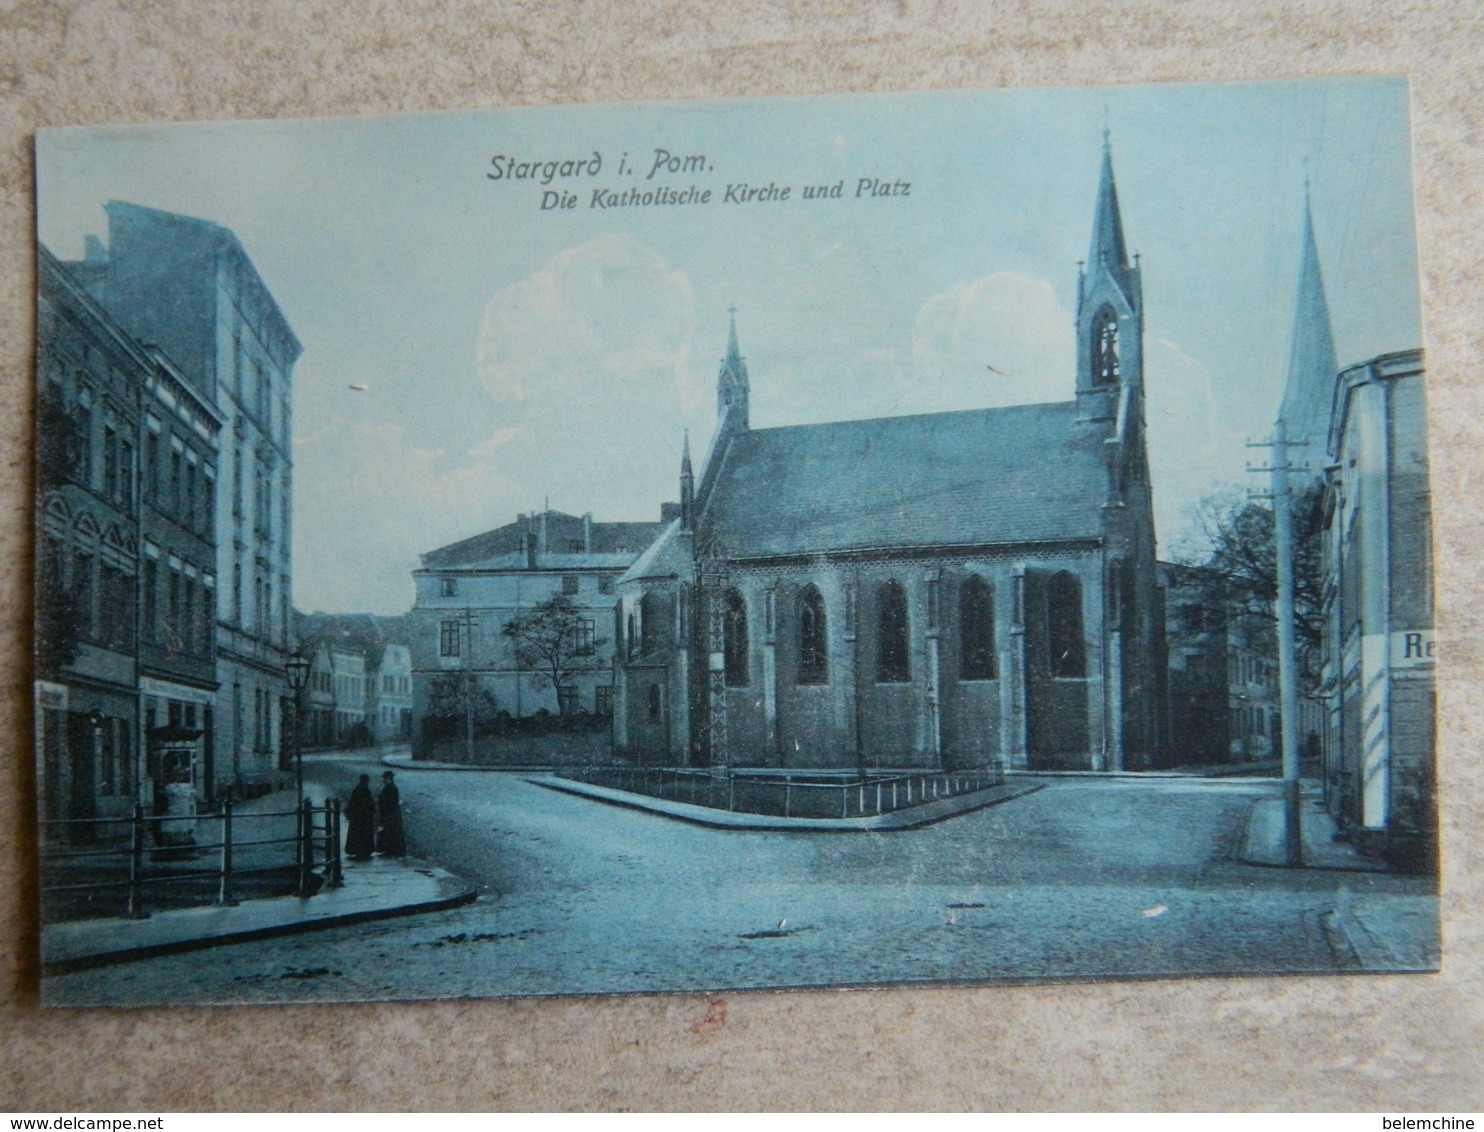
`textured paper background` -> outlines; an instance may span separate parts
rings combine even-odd
[[[442,1108],[1192,1108],[1476,1111],[1484,1107],[1484,920],[1480,913],[1484,811],[1478,551],[1484,534],[1470,479],[1478,474],[1484,305],[1475,276],[1483,257],[1484,18],[1467,3],[1198,4],[1142,1],[1102,12],[1085,3],[731,3],[727,5],[415,2],[37,2],[0,9],[0,454],[4,455],[0,656],[7,677],[0,726],[9,738],[0,774],[0,939],[8,981],[0,1016],[0,1109],[91,1110]],[[1062,986],[728,995],[720,1009],[695,996],[313,1007],[42,1012],[37,1005],[29,715],[29,447],[34,268],[31,133],[38,125],[366,113],[519,104],[1167,80],[1247,79],[1377,71],[1411,73],[1430,388],[1442,660],[1440,769],[1444,802],[1444,972],[1441,976],[1204,980]]]

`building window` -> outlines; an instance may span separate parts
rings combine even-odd
[[[1111,306],[1104,305],[1094,317],[1092,327],[1092,378],[1094,386],[1103,386],[1117,383],[1119,376],[1118,338],[1118,319]]]
[[[614,690],[612,685],[605,685],[595,688],[595,714],[602,716],[611,716],[613,712],[613,698]]]
[[[117,499],[120,495],[118,457],[118,437],[115,429],[106,425],[104,429],[103,452],[104,471],[103,476],[103,493],[110,499]]]
[[[725,682],[728,687],[741,687],[749,684],[749,649],[746,604],[741,594],[736,589],[730,589],[725,593],[723,617],[724,661]]]
[[[567,716],[575,714],[580,706],[580,691],[576,686],[563,685],[558,688],[558,711],[560,715]]]
[[[574,655],[579,656],[592,656],[595,651],[595,620],[588,619],[572,625]]]
[[[805,587],[799,598],[799,648],[800,652],[797,682],[802,685],[828,683],[828,660],[827,625],[824,601],[818,589],[811,584]]]
[[[996,678],[993,589],[981,576],[973,575],[964,584],[960,596],[961,678],[965,680],[982,680]]]
[[[159,435],[152,431],[148,431],[145,436],[144,463],[142,470],[142,484],[144,495],[150,502],[154,502],[158,496],[159,454]]]
[[[564,575],[562,578],[562,592],[566,595],[576,595],[579,591],[579,577],[576,575]]]
[[[905,683],[910,677],[908,630],[908,615],[906,594],[900,583],[892,579],[881,586],[878,595],[878,617],[877,680],[883,683]]]
[[[1047,628],[1052,675],[1061,678],[1080,678],[1086,675],[1080,584],[1073,574],[1063,571],[1052,575],[1047,586]]]
[[[94,638],[96,630],[93,569],[93,559],[90,555],[79,553],[74,556],[73,563],[72,591],[75,599],[78,613],[78,627],[80,635],[86,638]]]
[[[649,686],[648,697],[648,716],[650,721],[657,722],[662,718],[662,689],[657,683]]]
[[[180,642],[182,651],[195,653],[197,641],[195,582],[189,578],[184,578],[182,585],[183,590],[181,618]]]
[[[445,577],[440,579],[440,595],[443,597],[452,597],[457,596],[458,590],[458,582],[457,578]]]
[[[158,572],[157,563],[153,560],[146,560],[143,566],[142,588],[143,592],[143,628],[146,638],[151,641],[158,640]]]
[[[461,656],[459,624],[457,620],[445,620],[440,623],[440,656],[447,657],[456,657]]]
[[[599,576],[598,583],[598,593],[611,596],[614,592],[614,578],[610,575]]]
[[[234,456],[232,470],[232,513],[235,518],[241,519],[244,513],[243,506],[243,500],[244,496],[243,485],[245,474],[243,449],[238,445],[234,451]]]
[[[185,498],[182,522],[188,528],[194,530],[198,529],[197,500],[198,496],[197,483],[197,466],[188,462],[185,468]]]
[[[82,484],[92,487],[93,467],[92,428],[92,412],[90,407],[80,403],[73,411],[75,433],[72,464],[75,477]]]

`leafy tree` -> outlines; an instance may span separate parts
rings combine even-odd
[[[1277,589],[1276,536],[1273,509],[1252,499],[1240,487],[1218,489],[1195,506],[1186,538],[1173,557],[1181,564],[1204,567],[1210,572],[1198,575],[1203,604],[1239,618],[1254,642],[1273,646]],[[1324,626],[1321,610],[1323,594],[1322,546],[1323,506],[1321,490],[1316,486],[1295,492],[1292,503],[1292,527],[1294,554],[1295,640],[1301,683],[1312,683],[1317,678]]]
[[[446,672],[433,677],[429,683],[427,716],[431,718],[456,719],[463,720],[469,692],[470,678],[468,674],[457,672]],[[498,703],[492,691],[483,687],[477,687],[474,692],[472,706],[475,724],[491,723],[498,713]]]
[[[502,632],[514,642],[517,660],[521,666],[539,672],[557,693],[559,705],[563,704],[561,690],[578,674],[602,670],[604,666],[598,657],[598,648],[607,641],[593,636],[593,620],[566,595],[558,594],[534,607],[525,615],[506,624]]]

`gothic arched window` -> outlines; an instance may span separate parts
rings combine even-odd
[[[827,625],[824,601],[818,589],[811,584],[801,592],[799,602],[799,662],[797,683],[802,684],[823,684],[828,682],[828,662]]]
[[[1117,383],[1119,376],[1118,317],[1110,306],[1105,305],[1098,310],[1092,322],[1092,383],[1098,386]]]
[[[749,654],[746,604],[741,594],[736,589],[730,589],[725,593],[723,619],[725,684],[730,687],[746,686],[749,682]]]
[[[900,683],[909,681],[908,612],[906,594],[901,584],[894,580],[889,580],[881,586],[878,593],[877,681],[884,683]]]
[[[1073,574],[1063,571],[1053,575],[1047,583],[1047,630],[1051,673],[1054,677],[1077,678],[1086,676],[1086,669],[1080,581]]]
[[[996,675],[993,589],[981,576],[973,575],[965,583],[960,594],[960,609],[961,678],[965,680],[995,679]]]
[[[639,611],[640,655],[650,655],[658,651],[661,646],[660,602],[658,595],[652,592],[646,592],[641,597]]]

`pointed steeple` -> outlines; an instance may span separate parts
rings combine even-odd
[[[745,429],[749,428],[749,384],[747,368],[739,350],[736,326],[736,308],[732,306],[729,310],[730,319],[727,352],[721,363],[718,379],[718,424],[726,423],[729,409],[731,413],[730,427]]]
[[[1334,386],[1338,370],[1334,341],[1318,252],[1309,187],[1306,179],[1302,239],[1297,291],[1285,389],[1280,413],[1291,439],[1308,441],[1321,452],[1328,429]]]
[[[692,528],[694,516],[694,481],[688,437],[688,429],[684,435],[680,477],[681,523],[682,529],[688,530]]]
[[[1129,270],[1130,264],[1123,233],[1116,184],[1112,165],[1110,131],[1105,127],[1103,133],[1102,159],[1088,262],[1088,270],[1090,274],[1101,267],[1120,277]]]

